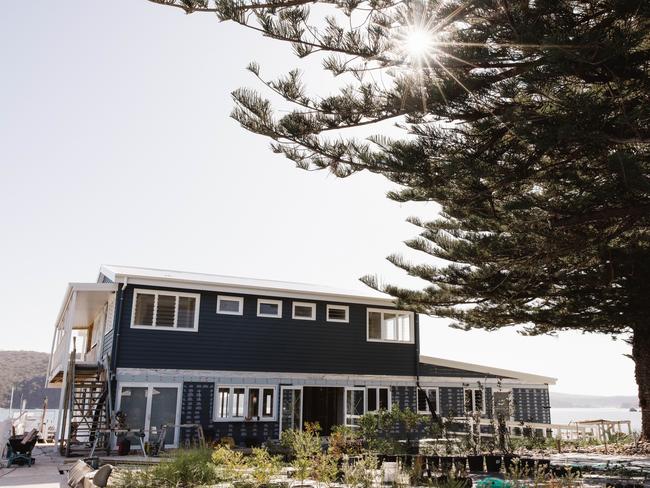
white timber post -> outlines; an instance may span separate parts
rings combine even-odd
[[[64,334],[62,341],[66,346],[66,353],[62,366],[63,370],[62,379],[62,386],[59,404],[59,408],[57,413],[55,443],[60,443],[62,432],[65,426],[61,425],[63,418],[62,412],[65,398],[67,394],[67,380],[72,332],[73,319],[76,306],[77,291],[73,291],[72,297],[68,304],[65,317]]]

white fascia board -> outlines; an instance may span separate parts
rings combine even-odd
[[[295,288],[287,288],[285,282],[277,282],[277,286],[252,285],[211,282],[207,280],[199,280],[185,279],[174,276],[169,277],[159,276],[154,277],[139,275],[135,273],[122,274],[113,270],[108,266],[101,266],[100,272],[116,283],[123,282],[126,278],[130,284],[149,286],[171,287],[238,294],[259,295],[267,297],[293,298],[297,299],[326,301],[362,304],[395,308],[395,300],[391,298],[386,298],[367,296],[362,294],[331,292],[325,290],[313,291],[306,290],[302,291]],[[297,282],[296,287],[301,286]]]
[[[421,355],[419,359],[421,363],[458,369],[462,369],[496,376],[504,378],[508,378],[528,383],[554,385],[558,379],[555,378],[515,371],[463,362],[426,356]]]

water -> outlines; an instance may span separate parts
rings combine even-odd
[[[631,412],[627,409],[619,408],[551,408],[551,419],[554,424],[567,424],[571,422],[583,420],[595,420],[599,419],[612,420],[630,420],[633,431],[641,431],[641,412]],[[623,431],[626,432],[625,427],[623,427]]]

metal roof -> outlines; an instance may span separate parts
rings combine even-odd
[[[222,291],[226,292],[255,293],[272,296],[301,297],[320,298],[390,306],[394,306],[394,299],[388,295],[368,288],[364,290],[349,290],[315,284],[241,277],[203,273],[171,270],[118,265],[102,265],[99,272],[116,283],[123,283],[126,278],[129,283],[138,284],[149,284]]]
[[[493,375],[498,377],[514,379],[535,384],[547,384],[552,385],[556,383],[556,378],[527,373],[481,365],[421,355],[419,359],[421,363],[458,369]]]

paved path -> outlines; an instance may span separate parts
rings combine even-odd
[[[10,468],[4,468],[6,464],[4,458],[1,462],[0,475],[0,486],[5,487],[42,488],[58,488],[65,487],[66,476],[59,474],[57,465],[62,464],[63,460],[55,454],[55,450],[50,447],[41,447],[37,445],[33,451],[33,456],[36,460],[35,464],[30,467],[24,466],[13,466]]]

